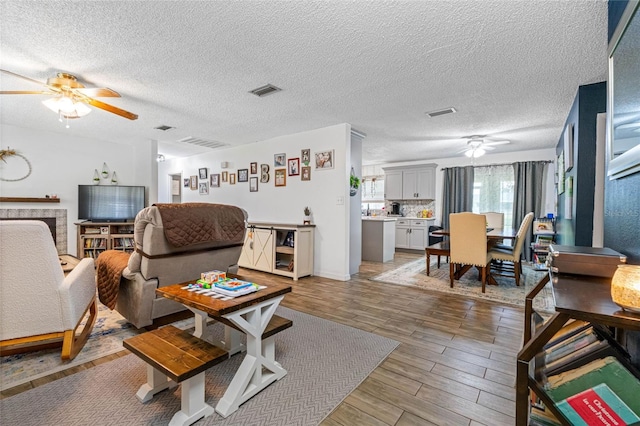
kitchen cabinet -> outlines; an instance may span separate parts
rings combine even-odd
[[[396,234],[395,238],[396,244],[396,248],[400,248],[418,250],[424,250],[428,243],[428,228],[431,223],[433,223],[434,219],[398,219],[396,222]]]
[[[384,168],[385,174],[385,199],[390,200],[430,200],[435,199],[435,180],[436,164],[428,164],[428,165],[409,167],[396,167]]]
[[[380,218],[372,218],[368,217],[362,219],[362,260],[380,262],[386,262],[394,259],[395,249],[395,219],[382,217]]]

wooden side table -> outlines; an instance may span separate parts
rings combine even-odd
[[[65,276],[67,276],[79,263],[81,259],[69,254],[63,254],[59,255],[60,263],[63,270]]]

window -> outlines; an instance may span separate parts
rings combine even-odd
[[[504,223],[506,227],[513,226],[514,177],[513,165],[497,165],[495,166],[485,166],[475,167],[474,172],[473,206],[472,210],[474,213],[487,212],[500,212],[504,213]]]
[[[369,176],[367,177],[363,177],[363,182],[361,187],[362,191],[362,201],[377,201],[384,202],[384,177]]]

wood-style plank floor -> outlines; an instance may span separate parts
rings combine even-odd
[[[412,425],[513,425],[515,410],[515,357],[522,343],[523,310],[515,307],[407,287],[401,287],[370,281],[370,277],[397,267],[418,257],[411,253],[396,253],[394,261],[385,263],[363,262],[359,273],[350,280],[343,282],[317,277],[307,277],[295,282],[289,279],[243,269],[239,273],[257,282],[287,282],[293,284],[293,292],[285,296],[283,306],[397,340],[401,344],[322,422],[322,426],[383,425],[407,426]],[[2,399],[128,354],[124,351],[3,391]]]

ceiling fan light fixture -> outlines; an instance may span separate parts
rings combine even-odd
[[[477,158],[482,156],[486,154],[486,150],[482,148],[472,148],[466,151],[465,152],[465,156],[469,157],[470,158]]]
[[[77,101],[67,96],[60,96],[48,99],[41,102],[47,107],[61,116],[68,119],[71,118],[78,118],[86,115],[90,113],[91,109],[82,102]]]

